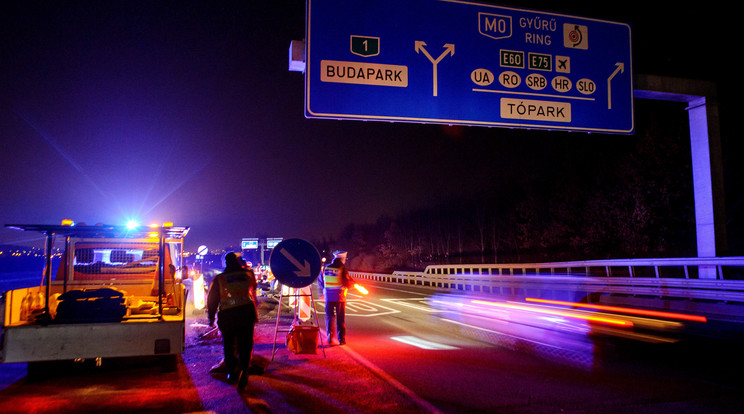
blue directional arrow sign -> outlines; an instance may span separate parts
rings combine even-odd
[[[293,288],[300,288],[311,285],[319,275],[321,267],[321,260],[320,255],[315,247],[307,241],[300,239],[287,239],[276,245],[272,251],[269,262],[271,271],[278,281],[283,284]]]
[[[353,1],[307,0],[305,98],[305,115],[310,118],[326,118],[450,124],[631,134],[634,130],[631,39],[630,26],[622,23],[455,0],[357,0]]]

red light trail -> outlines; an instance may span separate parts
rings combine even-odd
[[[656,317],[675,319],[700,322],[707,322],[706,316],[690,315],[677,313],[639,309],[602,305],[587,304],[583,303],[561,301],[531,298],[525,298],[527,302],[550,304],[580,308],[594,309],[604,311]]]

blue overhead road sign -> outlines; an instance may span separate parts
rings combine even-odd
[[[283,284],[293,288],[300,288],[308,286],[313,283],[320,273],[321,265],[321,260],[320,255],[315,247],[307,241],[300,239],[287,239],[277,244],[272,251],[269,262],[271,270],[276,279]]]
[[[634,130],[631,48],[631,30],[627,24],[551,13],[454,0],[357,0],[353,1],[307,0],[305,113],[306,117],[450,124],[631,134]]]

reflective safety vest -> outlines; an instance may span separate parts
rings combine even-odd
[[[341,268],[326,267],[323,273],[324,290],[325,300],[333,302],[338,301],[345,301],[346,299],[348,289],[344,286],[342,277]]]
[[[331,289],[339,289],[343,287],[343,283],[342,282],[340,273],[338,268],[334,268],[326,267],[323,274],[324,280],[324,287]]]
[[[217,276],[217,282],[220,288],[220,309],[227,309],[252,304],[250,292],[251,285],[248,279],[249,275],[246,271],[235,271],[237,272],[224,273]]]

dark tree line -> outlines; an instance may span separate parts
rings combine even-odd
[[[483,197],[455,198],[393,216],[383,216],[370,224],[349,224],[335,240],[320,242],[323,247],[341,246],[350,252],[351,267],[358,270],[377,271],[420,269],[429,264],[535,262],[611,258],[674,257],[695,255],[694,220],[689,135],[684,122],[686,114],[681,110],[682,123],[675,122],[670,129],[668,119],[656,122],[654,115],[638,119],[636,134],[602,154],[579,150],[530,163],[516,175],[504,180],[494,180],[494,186],[484,190]]]

